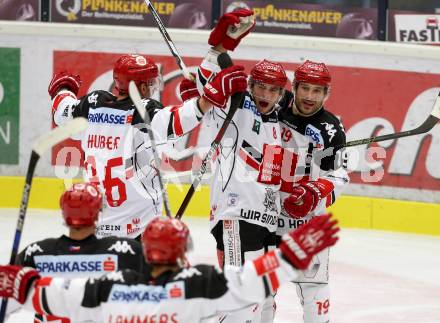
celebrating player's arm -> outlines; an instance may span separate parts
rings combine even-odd
[[[336,243],[338,228],[328,215],[315,218],[303,227],[284,236],[279,248],[246,263],[242,270],[235,267],[226,266],[223,274],[213,266],[200,265],[183,269],[180,265],[190,244],[189,230],[181,220],[165,218],[156,218],[147,225],[142,240],[145,259],[152,267],[151,273],[145,274],[137,273],[130,270],[108,274],[98,279],[70,279],[47,277],[41,278],[40,274],[33,268],[17,266],[0,266],[0,296],[13,298],[26,307],[41,314],[68,317],[74,321],[93,320],[103,322],[137,321],[178,322],[199,322],[203,319],[221,313],[238,310],[260,302],[282,284],[295,278],[300,270],[307,268],[313,256],[321,250]]]
[[[284,233],[303,225],[315,217],[325,213],[327,207],[334,203],[337,198],[348,184],[349,180],[346,169],[346,158],[344,149],[340,149],[345,143],[346,139],[344,129],[340,120],[325,108],[324,104],[329,95],[331,79],[330,73],[325,64],[307,61],[296,69],[292,92],[286,91],[284,98],[280,103],[282,106],[279,115],[284,152],[284,162],[291,161],[283,164],[281,189],[282,209],[279,219],[277,233],[279,241]],[[295,280],[297,289],[297,293],[301,300],[304,314],[304,322],[321,323],[330,321],[330,296],[328,284],[329,250],[327,249],[318,254],[313,260],[313,269],[300,274]]]

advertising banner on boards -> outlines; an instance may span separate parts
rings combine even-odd
[[[99,24],[141,26],[156,26],[154,19],[149,11],[147,6],[143,0],[69,0],[67,1],[52,1],[51,16],[51,21],[55,22],[74,23]],[[211,0],[192,0],[188,1],[168,0],[166,1],[152,1],[154,7],[167,27],[176,28],[203,29],[209,29],[211,22],[211,15],[212,5]]]
[[[359,139],[379,134],[386,134],[414,128],[425,120],[440,89],[440,74],[433,74],[404,71],[334,66],[329,66],[332,76],[332,89],[330,97],[326,103],[327,108],[341,118],[345,126],[348,140]],[[383,149],[383,154],[375,152],[370,156],[365,146],[350,149],[351,183],[385,185],[393,187],[423,189],[440,191],[440,165],[437,160],[440,153],[440,124],[427,134],[372,145]],[[54,55],[54,72],[66,66],[74,66],[83,79],[83,84],[80,96],[93,89],[112,89],[112,67],[119,54],[83,52],[56,51]],[[151,57],[160,65],[165,84],[160,100],[166,105],[179,104],[178,85],[183,78],[173,58],[168,55],[152,55]],[[198,130],[182,141],[181,149],[189,153],[182,158],[176,159],[168,158],[167,167],[175,172],[191,171],[201,157],[191,150],[203,137]],[[201,57],[183,57],[186,64],[193,69],[200,63]],[[257,61],[236,59],[234,63],[244,65],[248,72]],[[299,64],[281,62],[290,74]],[[53,150],[52,163],[56,165],[57,153],[64,146],[60,146]],[[381,176],[379,181],[375,181],[375,174]],[[59,158],[60,163],[65,162],[65,158]]]

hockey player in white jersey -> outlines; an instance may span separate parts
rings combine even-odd
[[[344,129],[339,119],[323,107],[330,90],[331,76],[325,64],[307,61],[296,69],[293,85],[293,93],[286,90],[283,100],[279,103],[283,106],[279,112],[282,143],[284,150],[281,187],[282,209],[278,222],[277,234],[280,238],[285,233],[302,225],[314,217],[325,213],[327,207],[334,203],[336,199],[349,182],[348,176],[344,167],[346,163],[344,150],[340,149],[346,142]],[[305,323],[319,323],[330,322],[330,295],[328,283],[329,277],[329,248],[315,256],[309,269],[301,273],[296,280],[297,292],[303,307],[303,317]]]
[[[102,207],[102,195],[94,185],[87,183],[77,183],[63,193],[60,199],[60,205],[64,222],[69,231],[67,235],[62,235],[57,238],[49,238],[29,244],[17,257],[16,264],[22,266],[35,268],[41,276],[48,276],[69,278],[86,277],[99,277],[107,273],[125,269],[129,269],[141,272],[147,269],[143,257],[141,243],[132,239],[116,237],[107,237],[97,240],[95,233],[97,219]],[[34,323],[43,322],[58,322],[69,323],[69,319],[36,314]]]
[[[280,181],[280,165],[282,160],[281,147],[281,135],[277,116],[278,102],[283,95],[284,87],[288,80],[282,65],[264,59],[254,66],[250,73],[247,91],[230,124],[225,133],[214,161],[210,200],[211,210],[211,232],[216,240],[218,257],[220,266],[228,265],[241,266],[247,261],[260,256],[275,244],[275,231],[277,227],[278,214],[281,210],[279,193]],[[240,9],[223,15],[212,32],[208,42],[212,47],[199,68],[197,78],[199,91],[220,69],[217,63],[217,56],[222,52],[234,49],[239,43],[240,39],[250,31],[255,23],[252,10]],[[215,107],[204,116],[201,135],[214,137],[219,130],[230,108],[226,102],[213,102]],[[257,308],[238,312],[221,319],[223,323],[230,322],[261,322],[261,311],[264,306],[260,304]],[[271,300],[269,306],[271,313],[273,308]]]
[[[64,72],[56,74],[49,85],[49,93],[52,99],[53,117],[55,124],[59,125],[74,117],[83,116],[88,119],[89,125],[85,132],[80,138],[85,155],[85,176],[87,181],[94,183],[105,193],[105,200],[103,211],[98,221],[97,232],[98,237],[110,236],[139,237],[143,229],[150,220],[162,213],[162,198],[156,170],[152,166],[152,151],[145,127],[128,94],[128,85],[131,80],[135,82],[144,101],[146,110],[152,120],[152,128],[156,139],[159,153],[167,148],[166,144],[189,131],[199,124],[204,112],[213,106],[207,98],[211,95],[218,99],[226,99],[237,91],[242,91],[246,78],[241,68],[233,67],[224,70],[211,86],[216,93],[211,92],[199,98],[195,98],[180,105],[163,108],[159,101],[148,99],[160,86],[160,77],[157,66],[150,58],[140,55],[123,55],[115,63],[113,74],[117,95],[104,91],[94,91],[77,100],[76,96],[80,86],[79,76]],[[221,87],[222,82],[227,82],[230,86],[226,88]]]
[[[237,267],[226,265],[223,273],[210,265],[199,265],[183,269],[179,264],[185,256],[190,240],[188,227],[179,220],[160,217],[153,220],[148,224],[142,238],[142,243],[146,261],[153,267],[149,274],[143,274],[128,270],[108,274],[98,279],[71,279],[47,277],[41,278],[38,272],[33,268],[17,266],[0,266],[0,296],[15,299],[26,307],[40,314],[68,317],[73,321],[93,321],[109,323],[137,322],[152,323],[196,323],[219,314],[249,307],[260,302],[282,284],[296,278],[300,270],[307,268],[313,256],[322,249],[336,243],[338,230],[335,221],[331,221],[329,216],[322,216],[314,219],[302,227],[283,236],[279,249],[271,251],[246,263],[241,270]]]

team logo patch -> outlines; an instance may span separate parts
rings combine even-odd
[[[228,206],[236,206],[238,202],[239,198],[239,195],[235,193],[229,193],[228,198]]]
[[[266,192],[264,202],[263,200],[263,204],[265,207],[265,212],[278,212],[278,209],[276,203],[276,195],[274,191],[270,188],[266,188]]]
[[[259,121],[255,119],[254,122],[252,129],[252,131],[258,134],[260,133],[260,125],[261,125],[260,121]]]
[[[135,217],[135,218],[132,219],[131,223],[126,224],[127,232],[128,235],[133,234],[141,230],[140,223],[140,218]]]

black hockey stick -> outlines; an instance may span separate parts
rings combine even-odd
[[[180,219],[183,215],[186,209],[194,194],[195,190],[199,185],[207,169],[208,162],[212,159],[212,157],[217,150],[222,139],[235,113],[242,103],[244,98],[244,92],[240,92],[232,95],[231,100],[230,108],[222,125],[213,142],[212,142],[209,150],[202,161],[200,169],[198,173],[192,183],[176,215],[176,218]],[[223,69],[233,65],[232,61],[227,53],[222,53],[217,58],[219,66]]]
[[[85,118],[80,117],[72,120],[63,125],[53,129],[51,131],[37,139],[33,146],[27,172],[20,206],[19,213],[10,259],[9,264],[14,264],[15,262],[18,251],[28,204],[33,177],[36,166],[40,158],[48,149],[73,135],[86,129],[88,123]],[[5,318],[7,305],[7,300],[5,297],[2,301],[0,313],[0,323],[3,323]]]
[[[179,54],[177,49],[174,44],[166,29],[164,24],[159,15],[152,4],[150,0],[144,0],[148,7],[159,29],[159,30],[167,44],[178,65],[182,71],[185,78],[192,81],[195,81],[193,76],[191,75]]]
[[[358,140],[350,141],[343,145],[334,147],[337,149],[367,144],[374,142],[378,142],[382,141],[395,139],[403,137],[411,136],[420,134],[425,133],[429,131],[436,125],[440,118],[440,91],[435,101],[431,112],[428,118],[418,127],[414,129],[396,133],[386,135],[376,136],[368,138]]]
[[[157,173],[163,198],[164,206],[167,217],[171,218],[171,214],[168,196],[167,192],[165,188],[163,180],[160,169],[160,160],[158,155],[157,148],[155,141],[154,134],[151,127],[151,120],[149,115],[145,107],[142,102],[142,98],[134,81],[130,81],[129,86],[129,94],[139,114],[144,122],[146,126],[149,137],[151,142],[151,146],[154,158]]]

